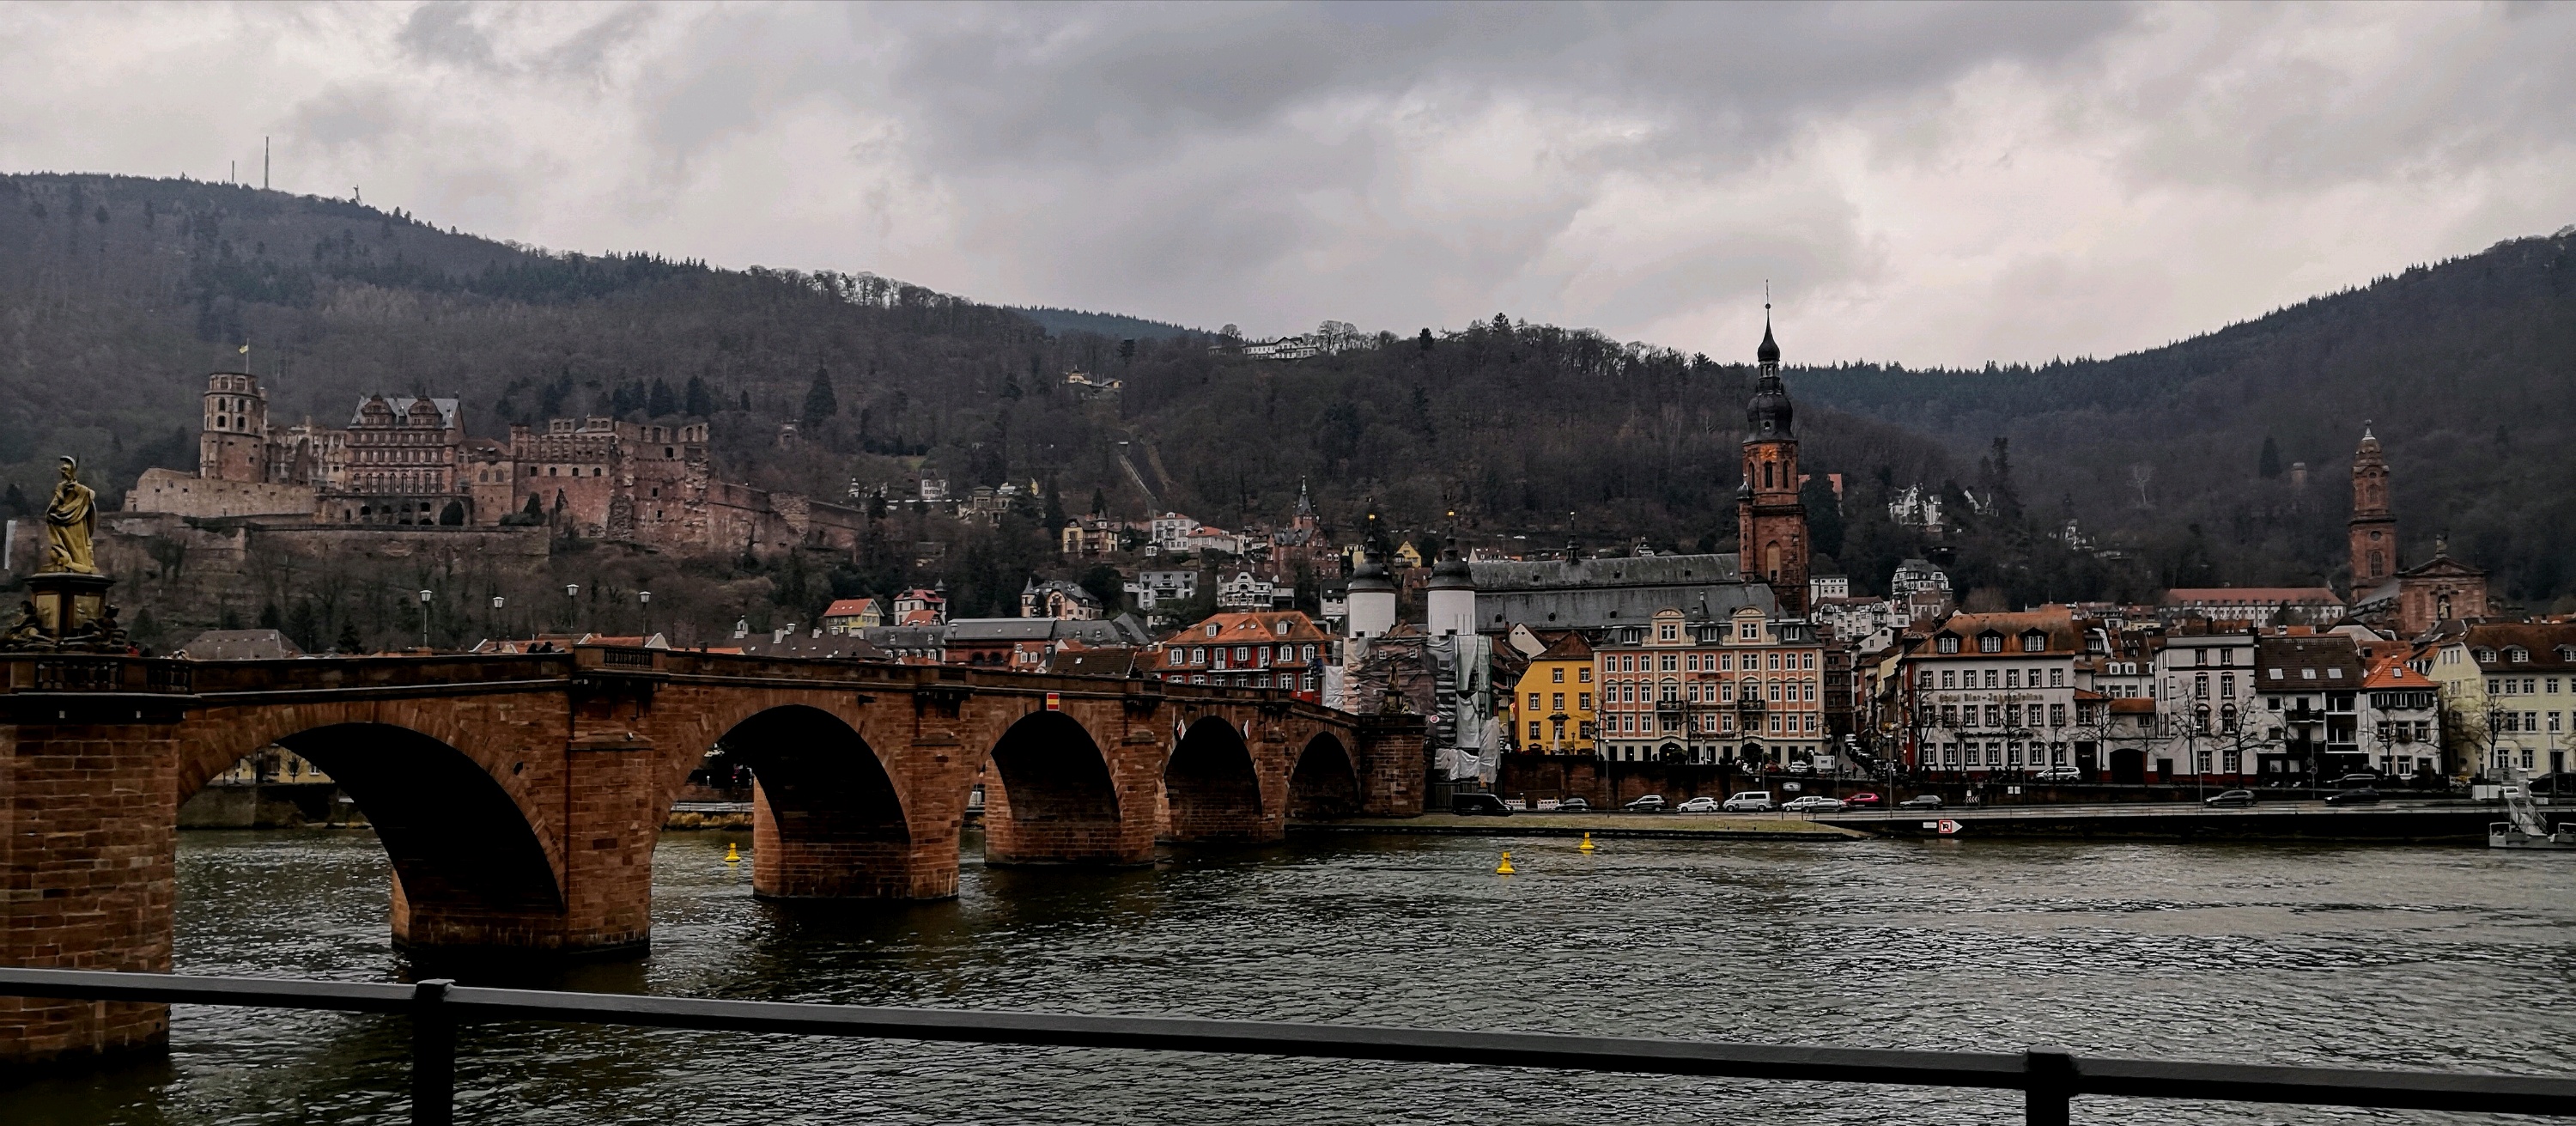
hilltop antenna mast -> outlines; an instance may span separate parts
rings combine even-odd
[[[263,136],[263,180],[262,187],[264,191],[270,189],[270,137]]]

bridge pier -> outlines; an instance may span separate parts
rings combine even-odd
[[[176,832],[174,729],[160,702],[16,695],[0,719],[0,890],[0,965],[167,973],[171,968]],[[153,1004],[0,998],[0,1064],[36,1063],[70,1054],[101,1053],[163,1044],[168,1032],[167,1007]]]

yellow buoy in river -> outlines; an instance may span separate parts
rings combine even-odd
[[[1513,875],[1515,871],[1511,863],[1509,851],[1504,851],[1501,855],[1501,859],[1495,874],[1504,875]]]
[[[1589,832],[1587,830],[1583,835],[1581,842],[1578,847],[1578,851],[1589,852],[1595,851],[1596,847],[1591,840]]]
[[[734,842],[728,842],[728,850],[723,862],[730,864],[739,863],[741,859],[737,846]]]

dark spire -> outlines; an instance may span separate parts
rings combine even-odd
[[[1749,437],[1755,439],[1786,437],[1792,434],[1793,410],[1778,371],[1780,350],[1771,332],[1769,310],[1771,305],[1765,300],[1765,333],[1757,352],[1760,373],[1754,393],[1747,407]]]

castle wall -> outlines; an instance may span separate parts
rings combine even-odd
[[[212,479],[170,469],[155,468],[145,471],[125,499],[125,511],[168,514],[204,518],[271,516],[311,517],[315,510],[315,491],[309,486],[274,484],[253,480]]]

